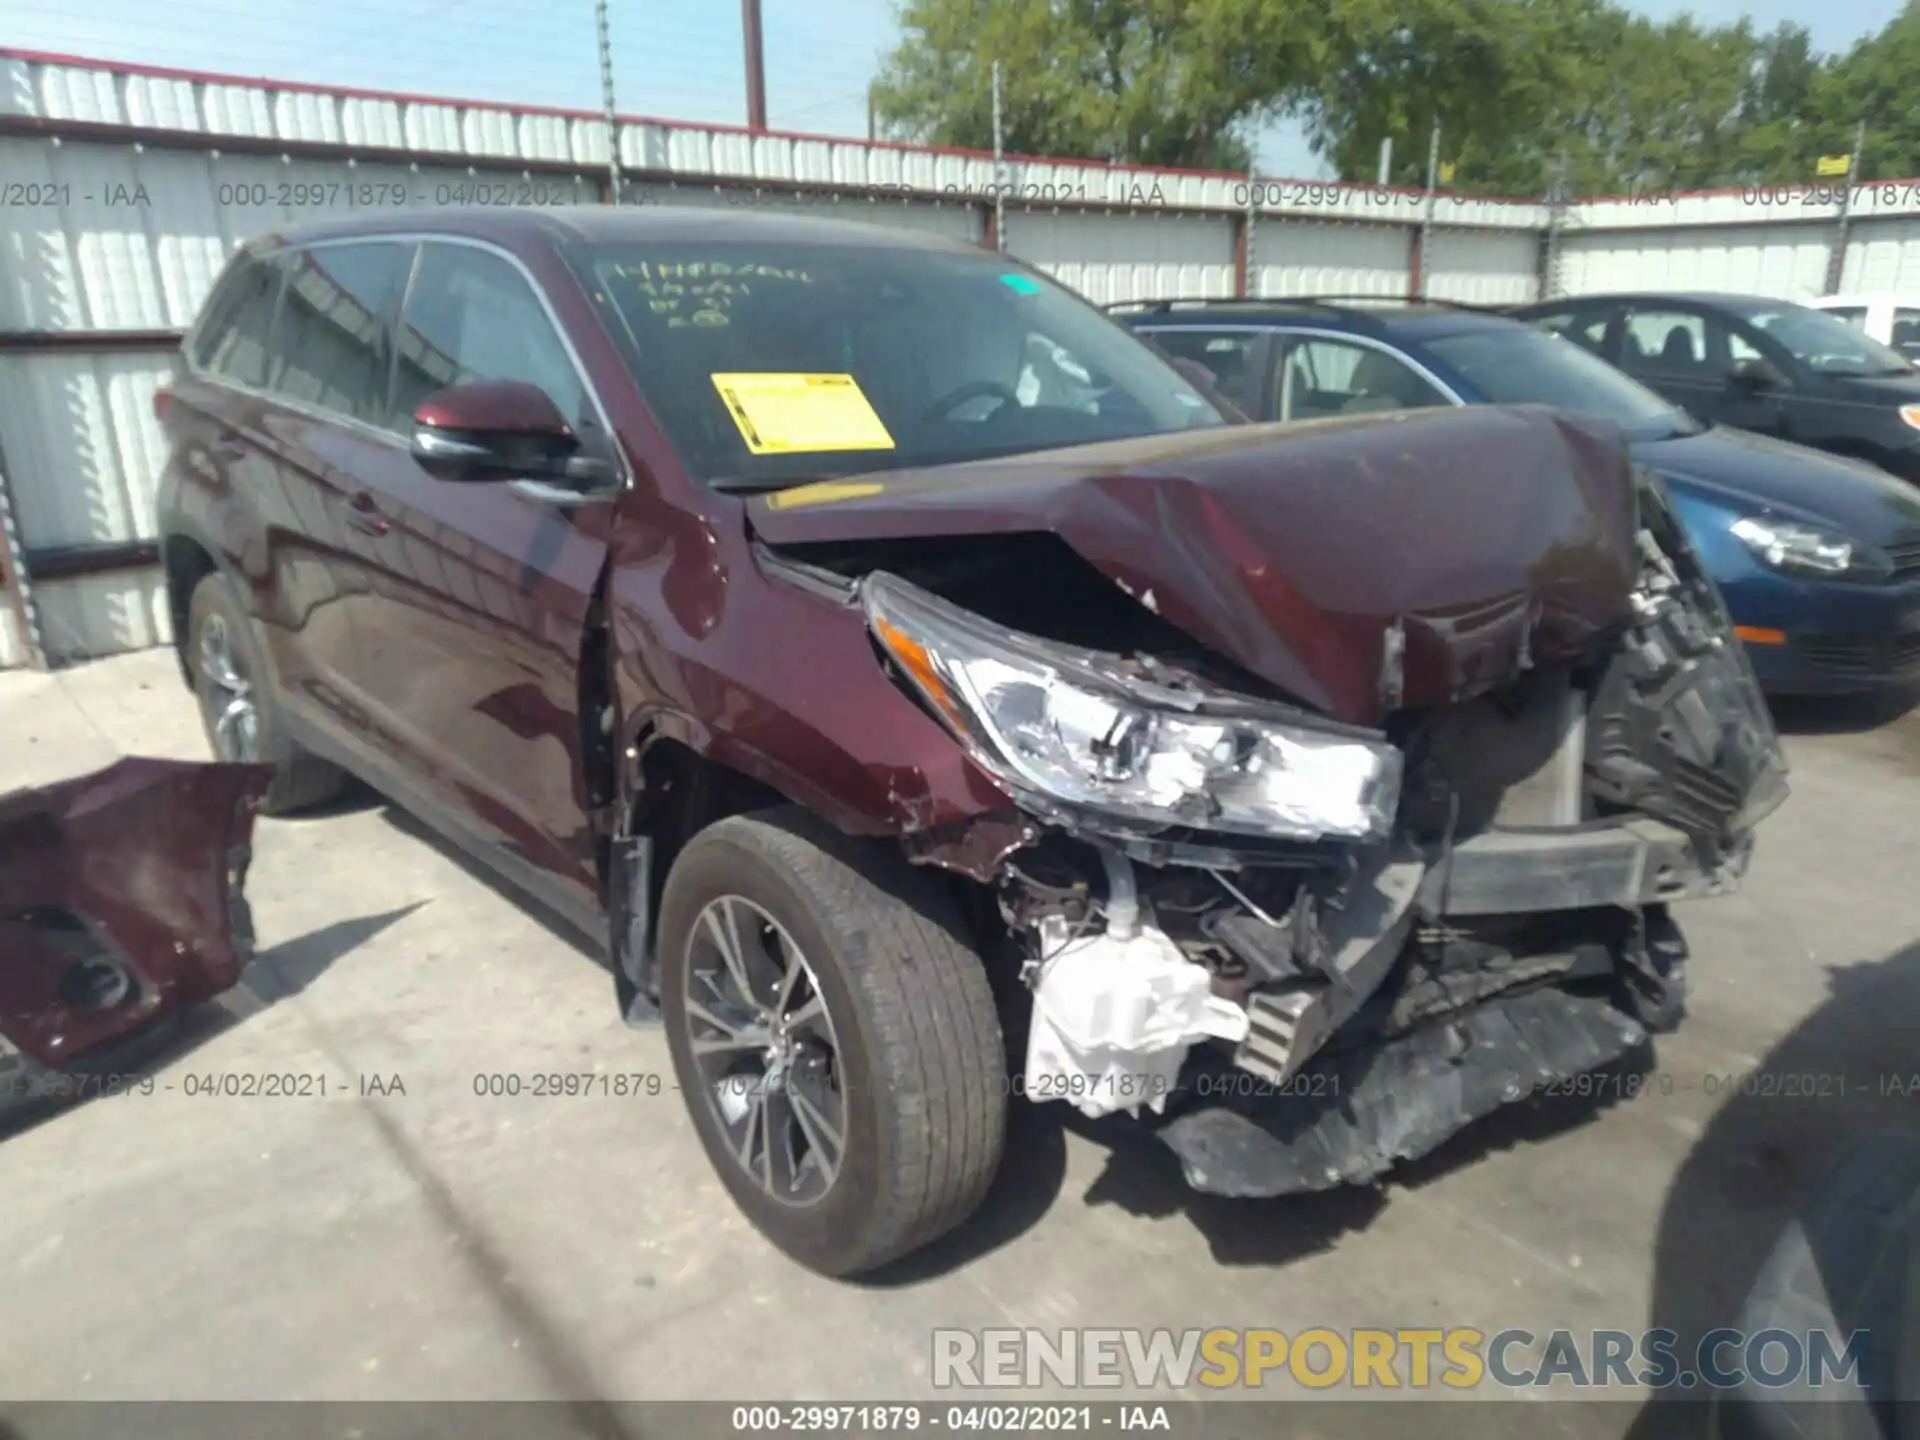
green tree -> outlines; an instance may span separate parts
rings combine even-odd
[[[1316,151],[1345,179],[1371,179],[1382,139],[1393,139],[1393,182],[1421,186],[1435,125],[1456,192],[1542,196],[1557,182],[1574,195],[1813,180],[1819,156],[1850,153],[1857,124],[1866,124],[1862,178],[1920,176],[1920,110],[1910,91],[1920,67],[1920,0],[1911,0],[1882,30],[1839,55],[1817,55],[1806,28],[1788,23],[1758,35],[1747,22],[1710,26],[1687,16],[1656,23],[1611,0],[1323,0],[1315,7],[1276,0],[904,0],[901,39],[874,88],[877,115],[891,135],[982,149],[992,145],[990,66],[999,60],[1008,151],[1235,170],[1248,166],[1253,128],[1278,114],[1300,118]]]
[[[1843,55],[1830,58],[1815,78],[1803,144],[1798,153],[1810,172],[1814,155],[1851,152],[1857,126],[1864,121],[1865,133],[1861,171],[1862,178],[1906,178],[1920,175],[1920,111],[1913,94],[1913,77],[1920,72],[1920,3],[1912,0],[1877,34],[1858,43]]]
[[[991,68],[1000,62],[1004,145],[1012,153],[1092,157],[1139,163],[1240,170],[1251,164],[1250,129],[1300,87],[1296,76],[1333,58],[1327,26],[1310,7],[1283,6],[1264,0],[927,0],[908,0],[900,14],[902,36],[874,87],[875,114],[889,135],[931,143],[990,149],[992,141]]]
[[[1309,94],[1293,106],[1306,120],[1309,139],[1345,179],[1374,176],[1381,140],[1393,139],[1392,183],[1417,186],[1425,184],[1430,135],[1439,126],[1441,159],[1455,167],[1454,189],[1539,193],[1552,173],[1552,148],[1540,142],[1570,91],[1588,87],[1593,30],[1606,26],[1610,8],[1603,0],[1409,0],[1385,10],[1351,13],[1338,35],[1350,49],[1321,73]]]

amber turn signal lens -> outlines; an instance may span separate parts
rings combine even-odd
[[[961,719],[961,710],[939,673],[926,647],[884,617],[875,616],[872,623],[874,631],[883,646],[907,671],[926,695],[956,725]]]
[[[1778,629],[1740,625],[1735,627],[1735,632],[1738,638],[1747,643],[1767,645],[1783,645],[1787,643],[1787,637],[1784,631]]]

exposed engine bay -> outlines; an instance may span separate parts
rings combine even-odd
[[[1684,1009],[1686,946],[1667,906],[1736,887],[1747,866],[1755,827],[1786,798],[1786,768],[1770,718],[1719,597],[1653,481],[1620,476],[1629,514],[1613,515],[1585,436],[1566,427],[1588,508],[1580,544],[1538,538],[1543,561],[1495,602],[1372,619],[1365,643],[1297,644],[1278,656],[1228,585],[1169,565],[1166,597],[1076,542],[1065,506],[1051,534],[863,537],[770,552],[776,563],[853,586],[880,654],[898,678],[1017,799],[1024,842],[1007,847],[989,884],[1033,1000],[1023,1082],[1029,1099],[1064,1099],[1090,1117],[1124,1111],[1155,1127],[1197,1189],[1270,1196],[1370,1180],[1538,1087],[1610,1064],[1677,1023]],[[1330,702],[1307,705],[1281,681],[1294,672],[1319,679]],[[1305,589],[1271,593],[1260,615],[1296,619]]]

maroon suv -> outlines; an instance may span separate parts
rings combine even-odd
[[[604,941],[620,1005],[635,1023],[662,1019],[699,1135],[733,1198],[780,1247],[826,1273],[866,1271],[949,1230],[978,1203],[998,1165],[1010,1095],[1153,1128],[1203,1190],[1269,1196],[1370,1179],[1548,1079],[1632,1062],[1681,1013],[1684,947],[1666,905],[1737,881],[1757,822],[1785,793],[1778,745],[1710,581],[1611,431],[1540,409],[1467,408],[1285,426],[1246,426],[1096,309],[1005,256],[896,230],[732,212],[649,208],[393,214],[291,229],[248,244],[219,283],[159,404],[173,445],[160,502],[165,564],[181,658],[219,755],[275,765],[269,810],[314,804],[356,773]]]

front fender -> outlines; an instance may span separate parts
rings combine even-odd
[[[1011,795],[972,761],[952,736],[889,678],[871,642],[862,616],[853,603],[769,578],[756,566],[727,592],[725,620],[676,646],[675,633],[654,623],[662,605],[646,571],[615,568],[610,583],[616,701],[621,719],[621,752],[630,765],[655,738],[672,738],[702,757],[756,780],[850,834],[922,837],[1014,811]]]

